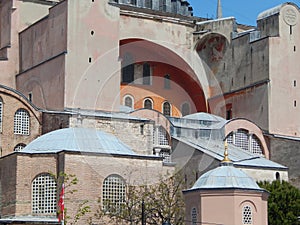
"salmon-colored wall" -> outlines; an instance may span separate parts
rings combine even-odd
[[[253,225],[268,225],[267,216],[268,216],[267,209],[267,193],[258,191],[240,190],[225,190],[216,190],[212,189],[210,190],[198,190],[186,192],[185,191],[186,216],[185,220],[187,221],[191,221],[191,212],[192,208],[196,208],[197,212],[197,222],[200,222],[202,224],[215,224],[234,225],[238,225],[242,224],[242,220],[243,216],[242,214],[243,206],[247,205],[251,206],[252,211],[253,215]],[[193,223],[189,222],[186,225],[190,225]]]

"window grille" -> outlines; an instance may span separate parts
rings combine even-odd
[[[196,208],[192,208],[191,215],[191,217],[192,225],[197,225],[197,212]]]
[[[170,151],[168,150],[161,150],[159,154],[159,156],[163,158],[163,162],[171,163],[169,162],[171,162],[171,158]]]
[[[161,126],[158,128],[158,144],[161,145],[169,145],[169,142],[167,137],[167,133],[165,129]]]
[[[251,147],[250,151],[255,154],[263,155],[261,144],[259,139],[254,135],[252,135],[251,143]]]
[[[242,217],[243,215],[242,221],[244,225],[247,224],[252,224],[253,218],[252,211],[251,207],[247,205],[248,206],[244,206],[243,208]]]
[[[103,202],[103,210],[106,212],[118,212],[120,211],[125,200],[126,188],[125,183],[123,178],[118,175],[111,175],[106,178],[105,179],[103,183],[103,196],[102,194]]]
[[[150,99],[146,99],[144,102],[144,108],[147,109],[152,109],[153,105],[152,107],[152,101]]]
[[[239,130],[235,133],[230,133],[227,137],[227,142],[243,149],[252,153],[263,156],[263,151],[261,143],[257,136],[253,134],[249,134],[247,131],[243,130]]]
[[[54,177],[49,174],[41,174],[34,179],[32,183],[32,213],[35,214],[51,214],[55,215],[56,213],[56,182],[54,178]]]
[[[248,132],[244,130],[238,130],[236,134],[235,135],[235,145],[242,148],[242,149],[247,150],[249,149],[249,139]]]
[[[14,119],[14,134],[29,135],[29,124],[30,126],[29,113],[24,109],[18,109],[15,114]]]
[[[163,114],[166,116],[170,116],[171,114],[171,106],[169,102],[164,102],[163,105]]]
[[[227,137],[227,143],[230,144],[234,144],[233,141],[233,132],[231,132]]]
[[[14,149],[15,152],[18,152],[22,150],[26,147],[26,145],[21,143],[21,144],[16,145]]]

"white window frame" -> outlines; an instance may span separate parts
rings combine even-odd
[[[153,109],[154,104],[152,99],[148,97],[144,99],[143,102],[143,108],[147,109],[145,107],[145,102],[146,100],[150,100],[152,105],[151,109]]]
[[[57,186],[55,178],[51,175],[47,173],[37,175],[34,180],[32,182],[32,213],[36,215],[56,215],[57,209]]]
[[[126,185],[125,180],[121,176],[116,174],[112,174],[105,178],[103,182],[102,191],[102,209],[106,212],[119,212],[122,208],[122,206],[124,203],[126,195]]]
[[[249,133],[247,130],[241,129],[230,133],[226,138],[228,143],[232,144],[243,149],[244,150],[260,156],[264,156],[263,148],[260,140],[255,134]],[[247,135],[247,143],[244,143],[242,139],[246,139],[241,136],[244,136]],[[243,138],[238,138],[241,137]]]
[[[168,101],[164,101],[162,104],[162,111],[161,111],[163,115],[168,116],[172,116],[172,104]],[[168,103],[170,107],[170,115],[165,115],[164,112],[164,106],[167,102]]]
[[[123,98],[123,105],[126,106],[126,98],[130,98],[132,102],[132,106],[130,108],[134,109],[134,104],[135,104],[133,96],[127,94],[127,96],[126,94]],[[129,107],[128,105],[127,107]]]
[[[25,135],[29,135],[30,131],[30,115],[28,111],[22,108],[20,108],[15,112],[14,119],[14,134]]]

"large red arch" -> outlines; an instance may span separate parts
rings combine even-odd
[[[163,79],[163,75],[169,72],[171,73],[171,79],[174,84],[186,92],[186,93],[192,101],[196,109],[196,112],[207,112],[207,102],[203,90],[202,86],[196,74],[192,68],[178,55],[171,50],[165,47],[150,41],[139,39],[126,39],[120,41],[120,55],[121,61],[125,54],[131,54],[134,63],[138,63],[149,62],[153,66],[154,70],[153,76]],[[144,86],[139,85],[139,91],[144,88],[144,90],[151,91],[161,96],[167,98],[168,96],[165,90],[159,89],[148,86]],[[173,95],[174,98],[178,97],[178,95]],[[138,86],[133,84],[129,84],[133,86]]]

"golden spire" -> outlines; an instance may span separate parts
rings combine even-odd
[[[224,145],[225,149],[224,154],[224,159],[220,162],[225,162],[230,163],[231,161],[228,156],[228,144],[226,139]]]

